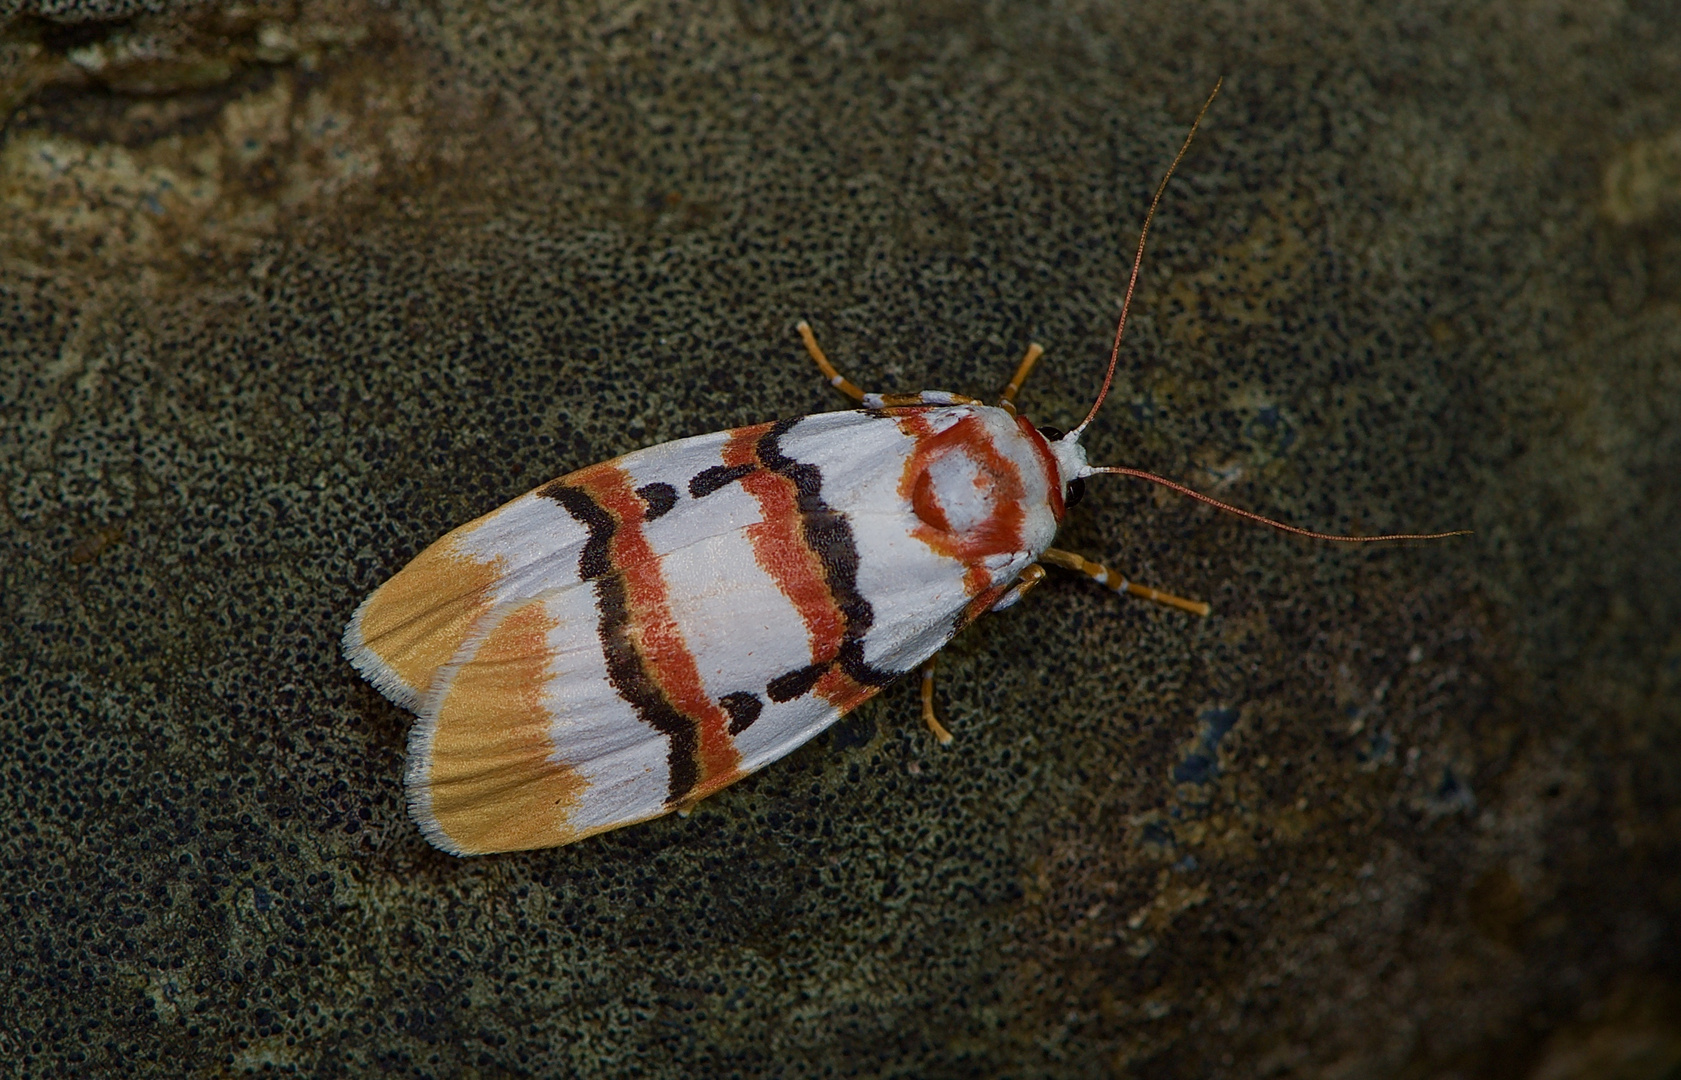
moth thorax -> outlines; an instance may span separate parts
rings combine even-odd
[[[998,501],[1005,495],[999,489],[998,479],[983,463],[967,452],[965,444],[956,444],[931,458],[914,481],[911,500],[915,514],[928,526],[940,532],[961,535],[971,534],[983,528],[995,516]]]

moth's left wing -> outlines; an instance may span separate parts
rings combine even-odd
[[[578,580],[578,566],[589,532],[559,504],[532,491],[456,529],[431,544],[358,606],[343,635],[342,646],[347,659],[383,694],[397,704],[419,712],[439,670],[448,665],[496,608]]]
[[[439,542],[449,561],[423,556],[366,603],[351,628],[386,627],[365,649],[397,675],[422,714],[411,742],[408,782],[413,812],[433,843],[460,854],[557,845],[668,812],[704,797],[795,748],[942,646],[974,610],[973,568],[914,537],[919,522],[901,487],[918,436],[890,416],[854,412],[819,415],[663,444],[563,477]],[[460,555],[465,550],[496,553],[485,582],[475,581]],[[402,618],[377,619],[383,593],[408,598]],[[384,669],[351,652],[377,685]],[[427,589],[456,599],[425,601]]]

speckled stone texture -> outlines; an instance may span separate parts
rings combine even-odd
[[[48,3],[5,20],[0,47],[0,731],[0,1069],[8,1075],[1198,1077],[1668,1078],[1681,1068],[1681,79],[1681,23],[1667,3],[873,4],[263,3],[236,6]],[[1474,527],[1472,539],[1374,550],[1313,545],[1244,524],[1129,480],[1094,481],[1061,544],[1216,606],[1206,622],[1124,601],[1064,576],[964,634],[946,654],[940,692],[955,744],[933,745],[906,684],[695,812],[553,851],[459,861],[429,848],[405,816],[399,775],[409,718],[353,675],[336,643],[356,602],[440,533],[554,475],[658,440],[842,405],[809,368],[791,328],[807,316],[844,370],[871,389],[993,392],[1030,339],[1050,349],[1022,398],[1036,422],[1069,426],[1095,391],[1143,207],[1218,74],[1228,82],[1161,210],[1114,397],[1088,440],[1094,460],[1144,466],[1263,512],[1332,531]]]

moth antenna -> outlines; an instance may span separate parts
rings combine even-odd
[[[1118,352],[1132,299],[1140,274],[1142,258],[1149,229],[1160,200],[1171,177],[1188,150],[1203,118],[1224,83],[1222,75],[1199,111],[1179,150],[1156,189],[1141,230],[1129,281],[1124,298],[1106,373],[1099,393],[1084,420],[1069,433],[1068,438],[1077,439],[1096,416],[1110,389],[1118,361]]]
[[[1143,479],[1224,511],[1284,532],[1320,540],[1351,543],[1408,540],[1433,540],[1471,534],[1472,530],[1458,530],[1426,534],[1389,534],[1373,536],[1357,536],[1325,534],[1289,525],[1220,501],[1178,483],[1145,471],[1126,467],[1092,467],[1081,475],[1104,474],[1124,475]]]

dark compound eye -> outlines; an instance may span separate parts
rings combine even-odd
[[[1055,442],[1063,438],[1065,433],[1059,429],[1052,426],[1041,426],[1036,429],[1048,441]]]

